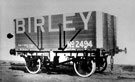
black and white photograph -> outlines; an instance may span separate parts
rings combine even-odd
[[[135,82],[135,20],[135,0],[0,0],[0,82]]]

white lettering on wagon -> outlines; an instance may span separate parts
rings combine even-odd
[[[20,47],[24,47],[25,50],[25,48],[32,49],[30,48],[34,48],[36,47],[32,44],[19,44],[16,46]]]
[[[75,30],[74,26],[73,28],[68,28],[67,29],[66,24],[73,23],[73,21],[72,20],[68,21],[67,22],[66,17],[72,16],[76,15],[74,13],[72,14],[64,14],[63,17],[63,29],[66,31],[74,31]]]
[[[76,13],[70,13],[72,14],[61,14],[62,17],[58,18],[58,21],[57,20],[57,19],[52,19],[52,16],[57,16],[55,15],[50,15],[46,16],[34,17],[25,18],[24,20],[24,18],[20,19],[16,19],[15,23],[16,25],[16,33],[19,34],[26,32],[27,29],[27,32],[32,33],[30,32],[37,32],[37,28],[40,28],[42,32],[47,32],[47,30],[44,29],[48,28],[48,33],[49,32],[57,32],[59,31],[58,26],[52,28],[53,23],[54,23],[56,22],[51,22],[54,20],[58,22],[60,19],[61,20],[63,21],[59,22],[60,23],[64,24],[63,25],[63,30],[68,31],[75,31],[75,25],[73,25],[74,23],[73,21],[76,16]],[[84,12],[79,12],[81,13],[77,13],[77,14],[81,15],[78,17],[82,19],[83,20],[79,20],[80,21],[84,24],[84,30],[88,30],[88,23],[90,19],[92,12],[88,12],[88,14],[86,16],[82,13]],[[71,27],[66,26],[69,25],[70,23]],[[32,19],[32,18],[34,18],[34,23]],[[72,19],[67,19],[70,17]],[[27,22],[26,20],[27,18]],[[34,27],[34,31],[33,30]],[[78,19],[77,21],[78,22]]]
[[[51,15],[48,16],[49,26],[49,32],[58,32],[60,30],[58,28],[56,29],[53,28],[52,30],[51,22],[52,20],[51,19]]]
[[[25,23],[24,19],[18,19],[16,22],[16,33],[24,33],[25,31]]]
[[[45,21],[43,17],[35,17],[35,22],[34,20],[35,25],[34,23],[35,27],[34,25],[35,31],[36,32],[37,32],[37,28],[40,28],[42,32],[46,32],[45,31],[43,26]],[[40,19],[40,23],[39,21]]]
[[[31,26],[30,22],[31,22],[30,18],[28,18],[28,30],[29,28],[28,32],[31,33]]]
[[[87,30],[88,30],[88,22],[90,18],[92,12],[89,12],[86,18],[85,17],[83,13],[81,11],[80,15],[84,23],[84,29]]]
[[[77,48],[81,48],[85,49],[93,47],[92,41],[91,40],[89,41],[86,40],[82,41],[84,40],[78,41],[79,40],[75,41],[67,41],[67,48],[72,49]]]

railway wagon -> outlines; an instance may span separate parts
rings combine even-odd
[[[14,19],[15,33],[15,48],[10,50],[10,54],[13,55],[19,55],[25,59],[26,63],[26,68],[29,73],[39,73],[42,69],[44,67],[48,70],[52,68],[55,68],[62,64],[62,65],[73,66],[74,70],[75,70],[76,74],[82,77],[87,77],[91,75],[96,71],[98,72],[102,72],[106,69],[107,65],[107,57],[111,55],[111,64],[113,68],[113,56],[117,53],[122,50],[117,47],[117,34],[116,30],[117,22],[116,17],[107,13],[100,12],[94,11],[87,11],[85,12],[80,12],[72,13],[48,15],[43,16],[31,17],[22,18]]]

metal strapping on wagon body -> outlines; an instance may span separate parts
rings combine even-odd
[[[69,40],[72,41],[73,41],[77,35],[81,32],[82,29],[79,29],[75,35]],[[66,49],[68,45],[66,44],[63,49],[64,51]]]
[[[43,50],[43,35],[41,29],[37,29],[37,44],[33,41],[29,35],[25,32],[24,33],[27,37],[36,47],[39,51],[42,50]],[[40,39],[39,40],[39,38],[40,38]]]
[[[66,38],[65,37],[65,31],[62,30],[62,24],[60,24],[62,23],[58,24],[59,28],[59,46],[58,50],[63,50],[63,51],[67,48],[68,44],[65,45]],[[76,36],[80,33],[82,29],[79,29],[76,33],[70,40],[70,42],[74,40]],[[63,33],[63,44],[64,48],[62,48],[62,31]]]
[[[37,44],[36,46],[36,44],[26,32],[24,32],[24,33],[28,38],[36,47],[39,51],[41,49],[39,48]]]

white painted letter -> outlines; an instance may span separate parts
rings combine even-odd
[[[37,28],[40,28],[42,32],[46,32],[45,31],[43,26],[45,22],[44,17],[40,16],[42,17],[35,17],[34,24],[35,22],[34,26],[35,24],[35,32],[37,32]],[[41,20],[41,22],[38,22],[38,20]]]
[[[31,33],[31,18],[28,18],[28,32]]]
[[[74,28],[66,28],[66,25],[73,22],[72,20],[68,21],[67,22],[66,17],[71,16],[75,16],[75,14],[73,13],[71,14],[63,14],[63,30],[66,31],[74,31],[76,29]]]
[[[24,33],[25,31],[25,20],[23,19],[16,19],[16,33]]]
[[[48,16],[49,28],[49,32],[58,32],[60,30],[58,29],[52,29],[51,20],[51,15]]]
[[[88,12],[87,17],[86,15],[86,19],[83,13],[82,11],[80,14],[80,15],[84,23],[84,29],[87,30],[88,30],[88,23],[92,12]]]

